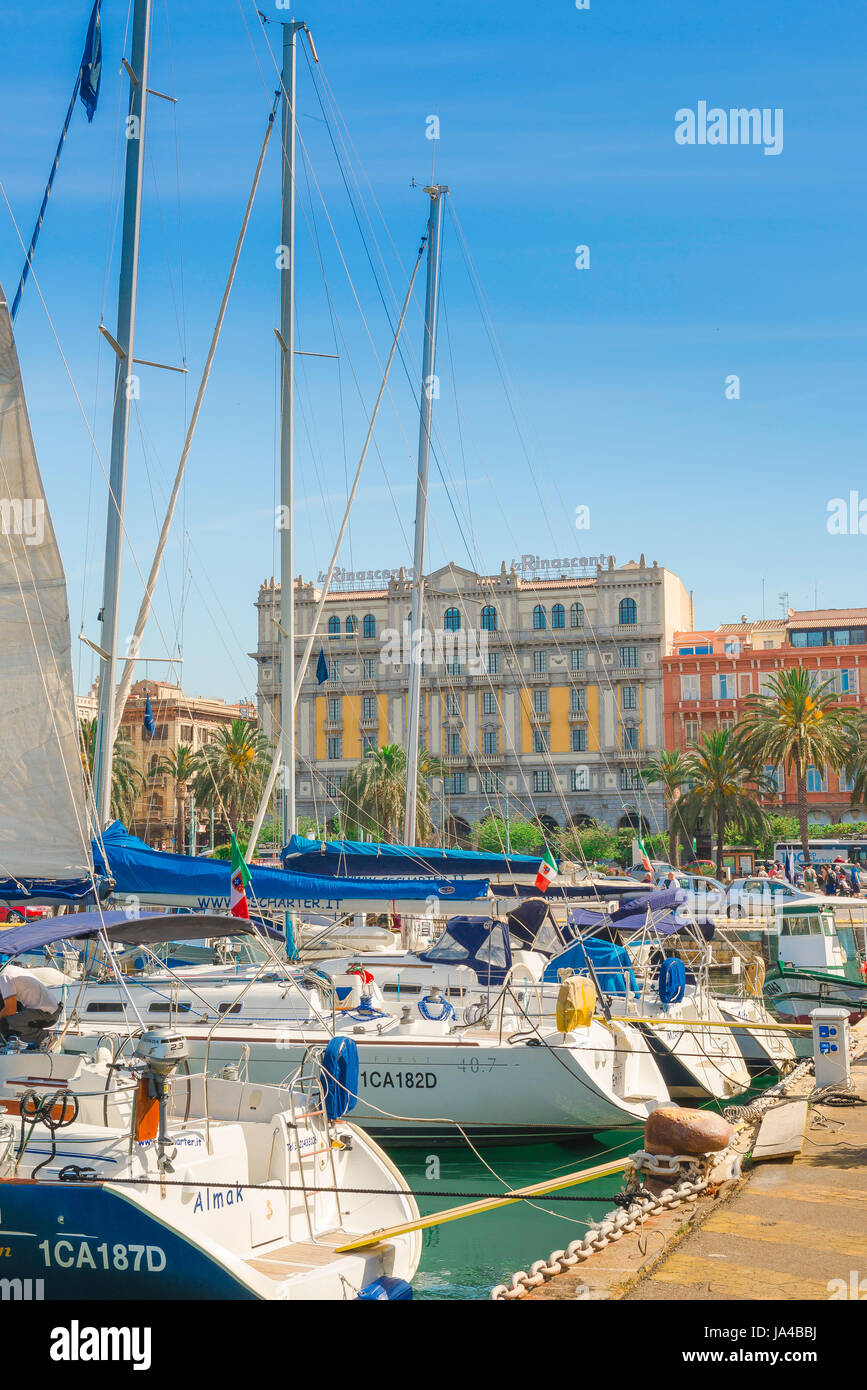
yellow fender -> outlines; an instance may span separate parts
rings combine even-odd
[[[597,999],[595,984],[590,978],[576,976],[572,976],[561,982],[557,998],[556,1011],[556,1023],[558,1031],[565,1033],[588,1027],[592,1019],[595,1010]]]

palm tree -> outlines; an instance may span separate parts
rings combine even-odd
[[[859,710],[849,725],[847,732],[847,754],[845,768],[847,774],[852,780],[851,807],[867,807],[867,713]]]
[[[122,728],[118,733],[114,743],[112,765],[111,815],[128,825],[132,822],[136,801],[142,790],[145,780],[143,773],[136,765],[134,749],[128,734]],[[83,774],[87,788],[92,792],[96,741],[97,719],[79,719],[79,742]]]
[[[748,696],[736,735],[746,759],[756,770],[767,764],[783,767],[795,776],[798,819],[805,864],[810,862],[807,797],[807,773],[811,765],[821,776],[828,766],[837,769],[845,765],[852,755],[852,731],[857,712],[841,707],[830,680],[819,683],[816,672],[799,667],[780,671],[770,678],[766,693]]]
[[[651,759],[641,773],[646,783],[659,783],[663,785],[667,805],[669,825],[669,861],[677,867],[679,864],[679,830],[685,832],[685,827],[680,816],[679,805],[684,785],[689,781],[688,758],[684,753],[677,751],[662,750],[657,757]]]
[[[188,785],[200,770],[200,755],[194,754],[191,746],[181,743],[175,752],[160,757],[151,768],[151,775],[164,775],[173,778],[176,806],[176,849],[178,853],[184,853],[185,837],[185,810]]]
[[[237,718],[218,730],[214,739],[197,754],[193,790],[198,805],[217,810],[231,829],[236,830],[243,818],[253,813],[263,792],[269,769],[271,752],[267,737],[247,720]]]
[[[342,818],[347,836],[357,838],[366,831],[379,840],[389,836],[392,843],[398,843],[405,814],[406,798],[407,753],[400,745],[392,744],[367,751],[362,759],[348,775],[341,790]],[[433,835],[433,823],[430,811],[430,790],[427,778],[445,774],[442,763],[422,748],[419,754],[417,800],[417,836],[424,843]]]
[[[683,823],[692,829],[701,820],[710,827],[716,842],[716,874],[722,876],[722,858],[727,826],[737,825],[751,835],[762,833],[766,823],[766,815],[751,789],[751,784],[757,784],[759,792],[764,791],[767,780],[763,774],[756,774],[731,730],[721,729],[705,734],[685,760],[688,779],[692,785],[680,801],[680,813]]]

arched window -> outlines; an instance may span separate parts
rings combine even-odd
[[[459,609],[453,607],[446,610],[444,616],[444,630],[449,631],[458,631],[461,627],[461,615]]]
[[[570,611],[570,621],[571,627],[577,628],[585,626],[585,614],[583,606],[579,603],[572,603]]]
[[[552,619],[551,624],[552,628],[556,629],[565,627],[565,609],[563,605],[558,603],[553,606],[552,611]]]
[[[624,598],[619,605],[619,624],[635,624],[637,621],[637,608],[636,601],[632,598]]]
[[[357,619],[355,615],[348,615],[346,620],[345,629],[347,635],[352,635],[357,633]]]
[[[498,617],[496,609],[490,605],[486,605],[481,612],[481,630],[496,631],[498,628]]]
[[[329,617],[328,626],[328,633],[329,637],[334,637],[341,634],[341,625],[339,617],[335,616]]]
[[[376,635],[376,621],[375,616],[371,614],[366,614],[363,620],[363,634],[364,638],[374,638]]]
[[[533,610],[533,628],[537,630],[547,628],[547,621],[545,608],[541,605],[536,605]]]

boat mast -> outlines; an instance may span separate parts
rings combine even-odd
[[[448,186],[436,185],[425,189],[431,200],[427,239],[427,279],[421,391],[414,552],[414,581],[411,620],[407,747],[407,763],[404,842],[410,846],[416,843],[420,714],[421,698],[421,660],[424,576],[430,440],[435,378],[436,331],[440,269],[440,243],[444,197],[448,192]]]
[[[295,257],[295,142],[296,34],[306,27],[302,21],[283,23],[282,108],[282,162],[280,340],[282,349],[280,467],[280,577],[281,587],[279,640],[282,646],[279,734],[283,772],[282,822],[283,844],[296,830],[295,648],[294,559],[294,305]]]
[[[119,598],[122,557],[130,404],[135,383],[133,372],[141,221],[141,206],[150,51],[151,0],[134,0],[131,64],[126,66],[130,84],[129,109],[126,124],[127,139],[121,257],[118,296],[117,333],[113,345],[117,354],[112,429],[102,611],[100,615],[102,660],[100,670],[93,776],[97,829],[102,829],[111,818],[112,762],[114,738],[119,620]]]

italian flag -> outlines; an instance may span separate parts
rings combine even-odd
[[[240,850],[234,832],[231,838],[230,914],[240,918],[249,919],[249,913],[246,893],[246,889],[251,880],[250,872]]]
[[[538,869],[535,881],[535,888],[544,893],[558,873],[557,867],[551,850],[546,850]]]
[[[652,873],[653,871],[651,863],[647,854],[641,837],[637,836],[637,842],[643,867],[646,871]]]

